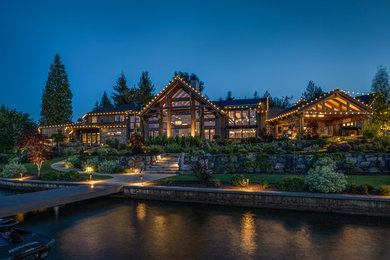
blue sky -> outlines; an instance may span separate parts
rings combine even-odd
[[[390,66],[390,1],[211,1],[14,1],[0,1],[0,102],[12,108],[30,113],[35,119],[39,118],[41,97],[51,62],[57,52],[66,66],[73,95],[74,120],[91,110],[96,100],[101,98],[103,91],[112,92],[112,87],[123,70],[130,85],[137,84],[142,71],[148,70],[157,90],[161,90],[172,78],[174,71],[195,72],[205,83],[205,94],[214,100],[225,96],[230,89],[235,97],[252,97],[255,90],[261,95],[267,90],[274,96],[290,95],[298,100],[310,79],[326,90],[340,88],[345,90],[368,91],[373,77],[379,65]]]

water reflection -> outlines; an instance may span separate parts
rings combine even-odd
[[[246,251],[251,257],[253,255],[256,249],[256,243],[255,239],[256,231],[254,215],[249,212],[247,212],[242,215],[241,224],[241,246],[245,252]]]
[[[136,208],[137,218],[142,221],[146,216],[146,204],[144,203],[139,203]]]
[[[177,259],[199,258],[232,259],[289,259],[293,258],[310,259],[390,259],[390,220],[377,218],[363,218],[347,216],[279,211],[232,208],[201,205],[113,199],[106,199],[61,209],[57,219],[53,211],[26,215],[22,227],[53,236],[57,241],[50,255],[50,259],[124,259],[128,258]]]

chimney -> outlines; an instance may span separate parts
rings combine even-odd
[[[189,83],[191,86],[193,88],[198,91],[199,91],[199,81],[196,75],[192,74],[190,77],[190,81]]]

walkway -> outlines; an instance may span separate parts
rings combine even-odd
[[[12,216],[38,210],[76,202],[105,196],[117,193],[122,189],[122,186],[116,185],[98,185],[94,186],[86,185],[79,185],[72,187],[60,188],[29,193],[20,194],[11,196],[8,196],[0,201],[0,218]]]
[[[99,185],[103,184],[114,185],[125,185],[138,184],[144,182],[154,181],[159,179],[168,177],[176,175],[177,174],[165,174],[167,173],[162,174],[156,173],[134,174],[111,174],[97,173],[93,173],[93,175],[96,175],[109,176],[113,178],[103,180],[99,180]],[[78,170],[76,169],[66,169],[64,166],[65,161],[61,161],[51,165],[52,168],[59,171],[64,171],[66,172],[72,170]],[[141,175],[143,179],[141,182]]]

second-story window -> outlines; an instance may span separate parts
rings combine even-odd
[[[116,115],[115,118],[115,122],[123,122],[124,120],[124,116],[122,115]]]
[[[97,116],[92,116],[91,119],[92,124],[93,123],[97,123]]]

